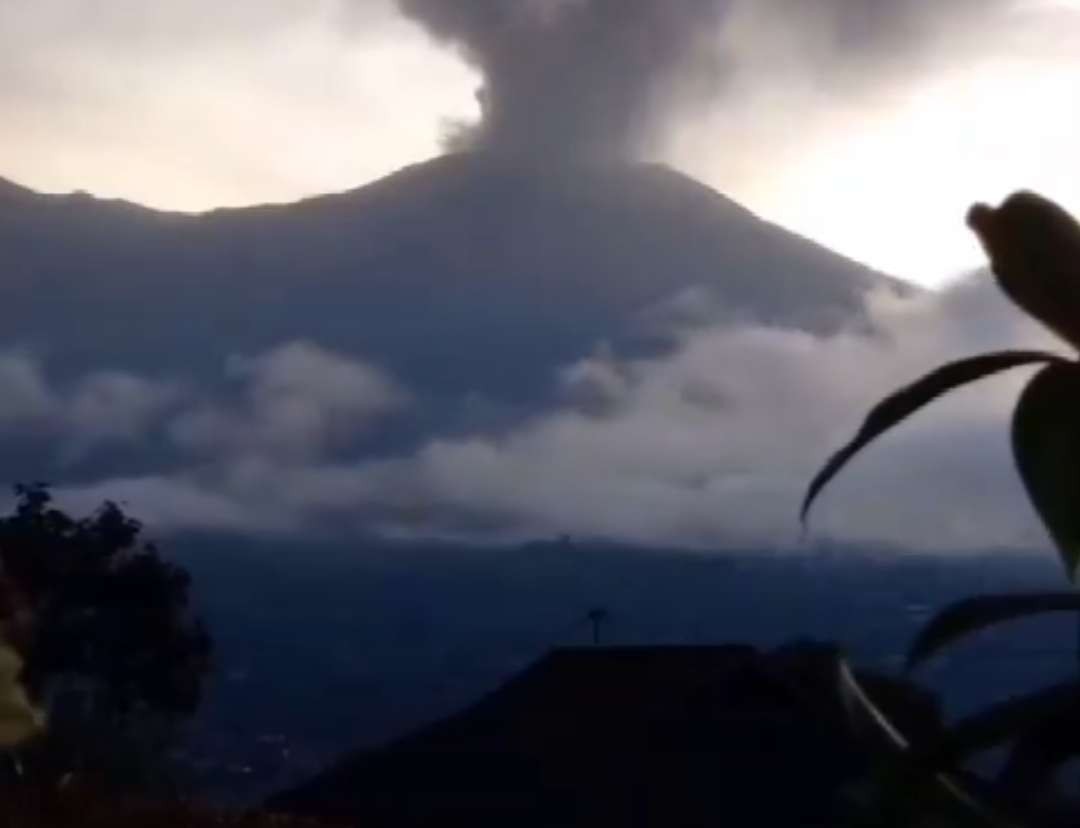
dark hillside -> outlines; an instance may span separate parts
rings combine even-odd
[[[381,749],[356,755],[305,786],[272,801],[272,809],[355,820],[356,824],[398,826],[461,823],[473,825],[828,825],[835,814],[840,788],[858,774],[863,762],[830,690],[830,650],[804,647],[765,656],[747,646],[557,650],[470,709]],[[892,691],[888,698],[913,727],[936,727],[936,711],[931,699],[891,682],[876,681]]]

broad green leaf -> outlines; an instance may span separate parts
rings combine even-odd
[[[1053,729],[1076,734],[1075,726],[1080,709],[1080,682],[1069,681],[993,705],[975,714],[957,721],[938,742],[920,747],[912,752],[912,762],[925,771],[935,771],[951,767],[977,753],[1008,743],[1039,728],[1052,727],[1056,720],[1067,726]],[[1080,754],[1080,739],[1076,740],[1075,752]]]
[[[1033,504],[1058,549],[1069,578],[1074,579],[1080,558],[1080,363],[1061,363],[1048,366],[1038,373],[1023,392],[1014,414],[1012,430],[1013,453],[1020,473]]]
[[[984,377],[1009,369],[1034,363],[1065,362],[1062,357],[1047,352],[1033,351],[1008,351],[980,355],[944,365],[922,378],[892,394],[877,404],[870,412],[855,437],[828,460],[809,485],[801,508],[800,517],[804,525],[813,502],[831,479],[863,448],[882,434],[935,399],[956,388]]]
[[[912,669],[944,648],[967,635],[1004,622],[1035,615],[1057,612],[1080,612],[1080,594],[1065,592],[1036,593],[985,595],[959,601],[949,606],[939,613],[922,629],[908,653],[907,662],[908,669]]]

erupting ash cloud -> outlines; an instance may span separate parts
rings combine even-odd
[[[879,79],[902,67],[908,78],[934,59],[938,45],[961,43],[1012,7],[1007,0],[950,0],[950,4],[911,0],[667,0],[397,0],[401,11],[438,39],[452,44],[483,74],[482,121],[449,136],[451,147],[472,146],[525,156],[558,158],[641,157],[662,144],[670,124],[722,104],[731,81],[742,72],[773,83],[787,72],[828,88],[850,80]]]
[[[483,74],[486,82],[480,93],[484,121],[467,137],[478,146],[517,154],[574,157],[634,155],[644,149],[676,110],[714,95],[725,74],[724,58],[714,46],[730,0],[510,0],[454,0],[399,0],[400,9],[440,39],[454,43]]]

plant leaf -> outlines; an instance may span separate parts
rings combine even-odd
[[[968,223],[982,243],[990,259],[991,267],[1000,287],[1014,303],[1076,347],[1080,349],[1080,223],[1059,205],[1038,194],[1023,191],[1010,195],[998,209],[978,204],[969,211]]]
[[[1034,351],[1007,351],[979,355],[947,364],[885,398],[872,409],[854,438],[828,460],[809,485],[800,512],[800,518],[804,525],[810,509],[814,501],[830,480],[863,448],[886,431],[935,399],[956,388],[984,377],[1012,368],[1035,363],[1065,363],[1064,358],[1048,352]]]
[[[1080,559],[1080,364],[1067,362],[1048,366],[1038,373],[1025,389],[1014,413],[1012,432],[1013,453],[1021,476],[1033,504],[1058,549],[1069,578],[1074,580]]]
[[[918,809],[920,804],[934,805],[950,813],[959,824],[1000,828],[1013,828],[1010,824],[994,813],[949,775],[942,772],[932,772],[929,777],[930,788],[923,792],[917,783],[920,778],[907,772],[912,766],[907,762],[912,753],[908,739],[895,726],[865,691],[846,660],[838,658],[836,676],[839,693],[850,723],[855,731],[871,741],[895,762],[893,773],[888,775],[881,798],[886,811],[898,817],[902,810]],[[927,793],[932,794],[936,802],[921,803]]]
[[[978,596],[953,603],[935,616],[919,633],[907,656],[907,669],[912,669],[947,646],[967,635],[1004,622],[1035,615],[1056,612],[1080,612],[1080,594],[1065,592],[1048,593],[1022,593]]]
[[[1059,720],[1063,727],[1053,729],[1059,732],[1066,732],[1071,736],[1076,733],[1075,726],[1080,708],[1080,682],[1068,681],[993,705],[977,713],[957,721],[939,741],[913,750],[912,761],[925,772],[946,769],[974,754],[1014,740],[1019,737]],[[1076,743],[1075,751],[1080,753],[1080,742]]]
[[[888,717],[872,700],[863,688],[846,660],[840,659],[837,665],[837,681],[840,697],[849,721],[856,733],[877,743],[879,747],[894,752],[902,752],[908,749],[909,744],[907,739],[893,724]]]

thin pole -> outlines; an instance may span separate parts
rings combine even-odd
[[[1078,616],[1077,624],[1076,653],[1077,660],[1078,666],[1078,671],[1080,671],[1080,616]]]

